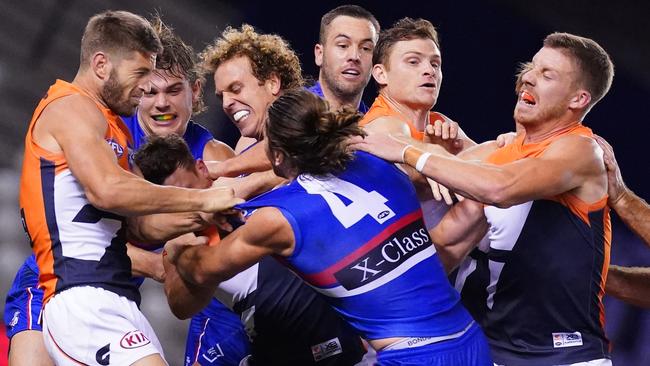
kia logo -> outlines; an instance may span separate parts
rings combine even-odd
[[[140,330],[136,330],[128,333],[123,336],[120,342],[120,346],[123,348],[128,349],[138,348],[146,345],[150,343],[150,341]]]

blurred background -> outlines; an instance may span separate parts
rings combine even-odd
[[[383,27],[388,27],[399,18],[406,16],[427,18],[437,27],[441,37],[444,79],[443,86],[436,108],[459,122],[465,131],[478,142],[513,129],[512,112],[515,103],[514,74],[519,63],[530,59],[540,47],[544,36],[553,31],[565,31],[595,39],[609,52],[616,66],[616,74],[611,91],[587,117],[585,123],[613,145],[627,185],[641,197],[650,197],[647,173],[649,158],[642,148],[650,130],[647,119],[650,114],[650,26],[648,22],[650,3],[643,1],[622,0],[617,2],[577,0],[570,1],[550,0],[535,2],[509,0],[493,1],[403,1],[393,4],[370,1],[354,2],[373,12]],[[290,42],[300,56],[305,75],[317,78],[317,69],[313,61],[313,47],[318,37],[320,17],[334,7],[348,2],[331,1],[323,2],[244,1],[230,2],[223,1],[119,0],[22,0],[0,2],[0,129],[0,258],[0,310],[4,310],[4,298],[17,269],[30,251],[20,223],[17,200],[24,134],[34,108],[48,87],[57,78],[72,81],[78,66],[80,38],[89,16],[106,9],[125,9],[148,17],[156,11],[198,52],[228,25],[238,26],[245,21],[263,32],[278,33]],[[650,361],[650,348],[643,346],[650,342],[650,312],[626,305],[606,297],[607,333],[612,342],[614,362],[619,365],[643,365]],[[187,324],[177,320],[170,313],[160,285],[147,280],[143,289],[143,311],[147,314],[164,346],[167,358],[171,365],[182,365]],[[613,217],[612,264],[650,266],[650,250]],[[232,145],[238,137],[238,132],[221,112],[209,81],[205,93],[209,110],[196,118],[220,139]],[[363,97],[367,104],[372,103],[376,93],[370,86]],[[4,363],[5,354],[0,354],[0,366]]]

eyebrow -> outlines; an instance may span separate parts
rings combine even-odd
[[[338,33],[334,38],[334,40],[341,37],[347,39],[347,40],[351,40],[351,37],[345,34],[341,33]],[[372,37],[370,38],[366,38],[361,40],[360,43],[367,42],[373,42],[373,38]]]

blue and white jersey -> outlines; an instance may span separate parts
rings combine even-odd
[[[370,340],[392,337],[442,336],[462,331],[473,320],[460,303],[459,295],[449,284],[422,219],[422,213],[413,187],[407,176],[391,164],[363,152],[357,152],[356,157],[342,173],[321,178],[301,175],[289,184],[240,205],[242,209],[249,211],[261,207],[274,207],[280,210],[292,227],[295,237],[295,249],[291,256],[281,259],[305,281],[319,292],[325,295],[332,306],[363,336]]]
[[[321,84],[317,81],[315,84],[310,87],[307,88],[307,90],[316,95],[324,99],[325,99]],[[365,114],[369,109],[369,107],[362,101],[361,100],[358,109],[358,111],[363,114]]]
[[[190,120],[184,133],[183,138],[187,144],[195,159],[202,159],[205,146],[209,141],[213,139],[213,135],[204,127]],[[128,117],[121,116],[132,135],[134,148],[136,150],[141,146],[147,142],[147,137],[144,131],[138,122],[137,113],[132,116]]]

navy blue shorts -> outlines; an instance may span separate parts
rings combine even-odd
[[[43,295],[43,291],[37,287],[38,283],[38,273],[33,270],[26,261],[19,269],[16,275],[13,283],[7,295],[4,314],[4,321],[8,338],[22,331],[31,330],[42,331],[42,327],[39,323],[42,305]]]
[[[473,324],[467,332],[461,336],[454,339],[431,344],[419,347],[396,350],[380,351],[378,354],[378,365],[383,366],[418,366],[422,365],[441,366],[457,365],[470,366],[493,366],[489,346],[485,337],[478,325]]]
[[[240,320],[239,316],[226,307],[214,298],[205,309],[191,319],[186,345],[185,360],[185,366],[190,366],[196,362],[203,366],[211,366],[215,365],[224,366],[237,366],[241,360],[251,353],[250,343]]]

